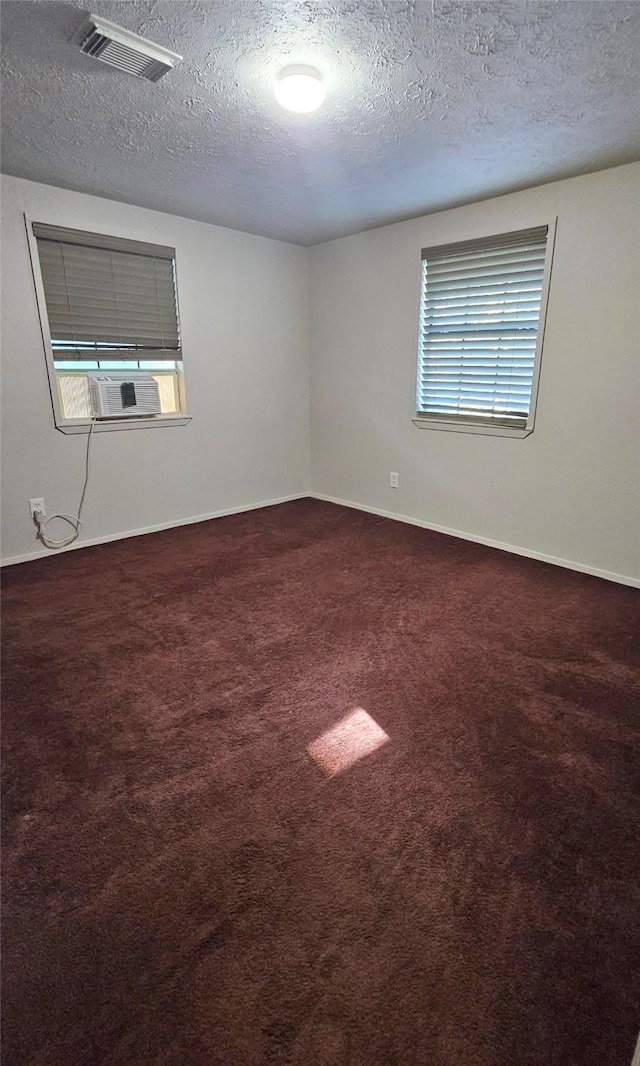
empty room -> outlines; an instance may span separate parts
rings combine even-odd
[[[640,1066],[640,3],[629,0],[99,0],[90,8],[59,0],[3,0],[2,5],[2,1066]]]

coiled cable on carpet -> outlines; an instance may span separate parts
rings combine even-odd
[[[77,515],[72,515],[64,513],[55,514],[44,520],[38,511],[34,513],[34,518],[38,527],[38,536],[42,543],[48,548],[54,549],[68,546],[77,539],[82,529],[81,514],[89,482],[91,463],[92,440],[95,421],[95,417],[91,422],[87,438],[87,445],[85,463],[85,477]],[[46,533],[46,529],[50,522],[58,519],[69,523],[73,528],[73,532],[65,538],[55,540],[48,537]]]

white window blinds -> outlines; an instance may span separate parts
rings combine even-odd
[[[171,248],[42,224],[33,223],[33,232],[36,237],[54,358],[68,360],[80,360],[89,358],[128,359],[180,359],[180,342],[175,274],[175,251]]]
[[[417,414],[437,419],[523,427],[527,425],[534,377],[548,228],[543,227],[423,250],[417,395]]]

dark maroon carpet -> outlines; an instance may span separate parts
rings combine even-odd
[[[640,806],[635,779],[639,761],[638,591],[322,502],[307,500],[14,566],[4,572],[4,1066],[513,1066],[630,1066],[640,1018]],[[333,776],[328,774],[357,757],[368,734],[387,741]]]

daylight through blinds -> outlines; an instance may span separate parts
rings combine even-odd
[[[417,413],[443,419],[484,422],[525,427],[530,408],[542,293],[548,226],[484,239],[434,247],[423,250],[417,397]]]

